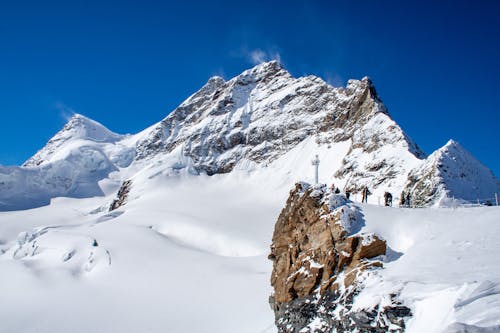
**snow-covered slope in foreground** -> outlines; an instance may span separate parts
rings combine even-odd
[[[131,199],[126,205],[111,213],[99,209],[103,199],[55,199],[50,205],[32,210],[0,213],[0,320],[2,332],[254,332],[274,332],[273,315],[268,303],[271,263],[267,258],[274,223],[291,187],[284,177],[270,178],[268,173],[237,171],[229,174],[209,176],[192,176],[181,173],[174,177],[155,176],[145,185],[130,192]],[[361,232],[375,232],[386,239],[391,250],[384,267],[357,299],[356,306],[365,307],[377,304],[384,295],[398,291],[405,305],[412,309],[413,317],[407,324],[407,332],[458,332],[467,326],[470,332],[496,332],[500,330],[500,260],[496,254],[500,253],[500,209],[496,207],[457,209],[404,209],[362,205],[366,225]]]

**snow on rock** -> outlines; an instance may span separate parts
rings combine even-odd
[[[408,138],[397,124],[384,113],[377,113],[366,124],[353,134],[351,149],[343,158],[342,166],[336,171],[335,176],[343,184],[344,188],[354,194],[359,193],[365,185],[372,193],[370,202],[377,203],[374,198],[380,198],[385,191],[396,193],[401,189],[407,178],[408,171],[420,163],[420,159],[425,156],[415,144]]]
[[[454,199],[476,203],[478,201],[483,204],[487,201],[494,203],[494,194],[500,192],[500,182],[489,169],[482,164],[457,142],[450,140],[446,145],[436,151],[409,173],[408,180],[405,188],[405,192],[411,192],[411,205],[416,206],[441,205],[447,205]]]
[[[83,197],[100,196],[104,193],[97,183],[112,172],[119,169],[110,161],[103,151],[95,147],[77,146],[65,158],[36,167],[0,167],[0,210],[8,210],[32,208],[50,203],[50,199],[58,196]]]
[[[325,325],[351,327],[355,321],[398,332],[405,325],[407,332],[496,332],[500,324],[499,262],[492,253],[499,253],[499,210],[495,207],[413,210],[375,206],[388,190],[396,203],[402,190],[411,191],[413,204],[446,206],[452,197],[459,201],[489,198],[500,188],[496,177],[454,141],[427,157],[390,117],[369,78],[350,80],[345,88],[333,88],[316,76],[293,78],[277,61],[260,64],[227,81],[215,76],[164,119],[135,135],[119,135],[78,114],[22,167],[0,167],[0,321],[5,332],[88,332],[98,327],[103,331],[138,332],[164,332],[166,327],[173,332],[276,332],[267,300],[272,268],[266,257],[273,226],[294,182],[315,180],[311,160],[319,155],[319,179],[330,186],[301,184],[294,198],[307,206],[307,223],[298,224],[310,231],[306,238],[296,234],[278,247],[293,260],[284,281],[293,288],[277,294],[287,306],[293,302],[303,310],[300,323],[277,319],[280,330],[298,328],[304,332],[325,330]],[[351,199],[360,201],[359,190],[366,186],[371,192],[367,205],[355,203],[332,191],[332,182],[337,189],[351,191]],[[328,250],[336,254],[329,262]],[[297,231],[295,223],[286,224]]]
[[[368,136],[369,141],[361,151],[379,149],[383,146],[395,145],[399,153],[406,149],[406,154],[394,154],[384,170],[397,166],[391,173],[387,171],[378,178],[378,185],[406,167],[405,159],[413,160],[424,155],[389,117],[386,109],[379,98],[371,81],[367,77],[362,80],[350,80],[346,88],[333,88],[318,77],[312,76],[294,78],[276,61],[259,65],[226,82],[219,78],[213,78],[199,91],[190,97],[139,141],[137,147],[137,159],[154,156],[161,152],[167,153],[180,146],[183,153],[192,159],[197,170],[212,174],[229,172],[243,160],[249,160],[264,165],[278,159],[309,137],[314,137],[318,144],[332,145],[355,138],[350,150],[358,149]],[[341,176],[347,179],[354,172],[349,165],[342,169]],[[389,152],[372,162],[383,163]],[[356,179],[350,179],[356,188],[361,186]]]
[[[269,257],[273,262],[273,270],[270,281],[275,291],[270,298],[270,303],[275,313],[275,322],[280,333],[345,331],[372,332],[403,332],[405,326],[404,317],[410,316],[410,309],[397,302],[395,293],[385,295],[389,301],[383,304],[377,303],[368,308],[353,310],[353,301],[363,288],[363,280],[376,273],[376,268],[382,266],[380,261],[371,259],[386,254],[386,242],[373,234],[350,234],[362,229],[364,222],[358,208],[341,195],[335,194],[333,190],[327,190],[325,185],[310,186],[306,183],[297,183],[276,223]],[[355,224],[359,229],[353,230]]]

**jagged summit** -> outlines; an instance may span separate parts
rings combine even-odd
[[[273,161],[307,138],[316,135],[321,142],[337,142],[349,140],[379,114],[378,119],[381,135],[386,132],[393,136],[378,141],[386,144],[393,139],[405,141],[403,146],[409,147],[410,153],[419,156],[423,155],[418,148],[389,117],[387,110],[376,93],[372,81],[367,78],[360,80],[350,80],[346,88],[334,88],[321,79],[312,75],[305,77],[294,78],[278,61],[270,61],[258,65],[227,81],[217,78],[212,78],[197,92],[191,96],[138,142],[136,156],[138,160],[153,157],[160,153],[167,153],[177,148],[181,149],[183,154],[191,159],[195,170],[209,174],[229,172],[242,161],[261,164]],[[383,129],[385,125],[390,126],[387,132]]]
[[[447,142],[442,148],[450,146],[460,146],[461,148],[461,145],[456,141],[452,139],[449,139]]]
[[[280,75],[291,77],[291,74],[285,70],[281,63],[276,60],[271,60],[273,61],[265,62],[261,63],[250,69],[246,70],[236,77],[238,80],[243,82],[246,81],[254,82],[275,76]]]

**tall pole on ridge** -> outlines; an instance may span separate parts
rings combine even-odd
[[[315,159],[312,160],[312,165],[315,166],[315,184],[318,184],[319,182],[319,165],[320,161],[318,155],[317,156],[316,154]]]

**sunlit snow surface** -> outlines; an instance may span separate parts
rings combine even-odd
[[[0,213],[0,291],[0,332],[274,332],[273,314],[268,304],[271,263],[267,258],[274,223],[297,175],[286,171],[285,165],[296,163],[297,169],[307,179],[309,160],[304,161],[291,153],[288,158],[264,170],[238,171],[228,175],[198,176],[163,168],[162,163],[134,177],[135,184],[127,205],[109,214],[102,205],[113,198],[68,199],[60,198],[53,200],[51,205],[31,210]],[[491,327],[486,332],[498,332],[500,323],[500,209],[496,207],[457,209],[406,209],[361,205],[366,222],[361,232],[376,232],[387,240],[390,248],[383,271],[371,277],[364,292],[357,297],[355,306],[361,308],[376,305],[391,293],[400,293],[402,302],[411,308],[414,315],[408,322],[408,332],[482,332],[479,327]]]

